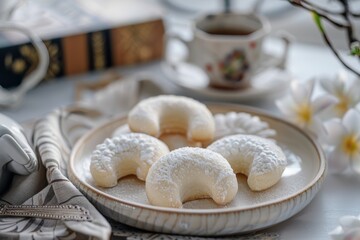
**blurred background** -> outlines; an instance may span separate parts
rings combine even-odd
[[[291,5],[288,0],[248,0],[244,1],[236,0],[60,0],[0,0],[0,20],[17,24],[24,27],[44,40],[50,56],[48,69],[44,79],[54,82],[62,82],[70,79],[72,83],[78,80],[99,79],[101,74],[106,70],[110,68],[125,75],[129,73],[139,72],[145,69],[154,74],[164,83],[171,82],[162,75],[160,66],[166,45],[163,37],[165,33],[176,33],[187,39],[191,39],[192,35],[191,27],[192,21],[196,16],[206,13],[227,11],[242,12],[257,12],[268,17],[272,26],[272,32],[285,31],[294,37],[294,42],[290,48],[288,70],[300,78],[306,79],[320,73],[329,72],[328,61],[339,63],[337,59],[326,45],[309,11]],[[9,28],[5,31],[0,31],[0,85],[5,88],[11,89],[20,85],[25,77],[29,75],[36,67],[39,61],[36,52],[26,36]],[[327,32],[334,46],[339,50],[343,50],[343,55],[349,57],[349,48],[345,31],[328,24],[323,20]],[[65,92],[77,88],[69,84],[55,83],[59,85],[49,85],[48,89],[53,88],[60,92],[60,85],[63,89],[61,94],[53,95],[49,108],[53,108],[61,104],[68,103],[73,100],[72,93],[67,93],[65,98]],[[340,1],[324,0],[310,0],[315,4],[334,11],[341,10]],[[353,12],[360,14],[360,0],[348,0]],[[28,96],[34,99],[34,103],[26,102],[29,106],[47,103],[36,98],[37,93]],[[271,50],[283,49],[281,45],[269,43],[265,47]],[[353,23],[355,33],[360,34],[359,16]],[[179,48],[179,44],[170,45],[170,49]],[[170,50],[170,54],[179,55],[178,52]],[[355,66],[359,66],[358,61],[354,62]],[[350,60],[359,60],[354,58]]]
[[[265,1],[253,0],[240,1],[240,0],[225,1],[213,0],[160,0],[154,1],[162,5],[165,11],[165,19],[168,25],[169,29],[176,28],[180,29],[184,32],[188,29],[191,19],[198,14],[205,12],[213,12],[222,11],[228,7],[233,11],[245,12],[256,11],[267,16],[270,20],[274,31],[283,30],[294,36],[297,42],[324,46],[324,43],[310,13],[297,7],[293,6],[286,0],[269,0]],[[337,48],[346,49],[347,47],[344,36],[344,32],[328,24],[324,24],[327,28],[328,33],[331,37],[332,41]],[[312,1],[319,5],[335,10],[340,8],[335,1],[323,0]],[[349,1],[354,12],[360,12],[360,1],[356,0]],[[360,33],[360,21],[353,23],[356,28],[356,32]]]
[[[0,4],[0,19],[9,17],[9,20],[21,23],[31,27],[36,27],[38,32],[45,31],[49,34],[55,32],[60,28],[67,27],[71,33],[73,25],[86,27],[96,21],[100,27],[108,22],[112,22],[131,21],[132,19],[143,18],[148,14],[149,16],[158,10],[164,19],[168,31],[180,31],[183,35],[190,34],[190,23],[193,18],[199,14],[207,12],[217,12],[226,9],[233,11],[247,12],[254,10],[269,17],[273,27],[273,31],[284,30],[292,34],[298,42],[321,45],[323,44],[321,37],[313,21],[310,13],[304,10],[293,6],[286,0],[269,0],[265,1],[257,0],[248,0],[244,1],[236,0],[150,0],[146,1],[132,0],[64,0],[60,1],[54,0],[2,0]],[[343,32],[331,26],[327,29],[336,47],[342,48],[346,48]],[[316,4],[334,9],[338,8],[336,1],[322,0],[316,0]],[[360,1],[356,0],[349,1],[354,12],[360,12]],[[358,33],[360,30],[360,21],[354,24]],[[6,44],[4,38],[0,38],[0,46]],[[7,13],[11,11],[11,16]]]

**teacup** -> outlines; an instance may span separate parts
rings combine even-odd
[[[223,88],[234,89],[243,88],[248,86],[252,77],[258,72],[270,67],[284,67],[287,55],[288,44],[285,44],[285,48],[281,57],[276,61],[269,61],[264,59],[263,41],[269,34],[271,30],[271,26],[268,20],[263,16],[251,13],[247,14],[239,13],[219,13],[215,14],[210,14],[196,18],[193,23],[193,40],[187,41],[177,35],[167,35],[168,40],[176,38],[185,43],[188,49],[188,53],[187,62],[195,65],[201,68],[208,76],[210,86]],[[290,42],[286,38],[286,43]],[[176,65],[171,66],[176,67]]]

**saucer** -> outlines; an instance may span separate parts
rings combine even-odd
[[[162,62],[162,69],[167,78],[173,83],[188,93],[195,95],[198,97],[204,97],[212,99],[221,100],[249,101],[270,99],[280,95],[286,91],[293,77],[287,70],[278,68],[268,68],[256,74],[251,80],[250,86],[242,89],[230,90],[213,88],[209,86],[209,79],[205,72],[200,68],[192,64],[185,62],[180,62],[172,63],[174,67],[171,67],[169,62]],[[276,60],[276,57],[270,54],[266,54],[265,59]]]

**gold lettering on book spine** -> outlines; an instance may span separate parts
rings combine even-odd
[[[92,34],[91,38],[93,51],[94,61],[94,68],[98,70],[99,69],[103,69],[106,67],[105,50],[105,42],[104,37],[102,32],[96,32]]]
[[[45,77],[45,79],[51,79],[59,75],[61,69],[59,57],[59,46],[56,44],[50,41],[45,41],[45,44],[48,50],[49,54],[49,59],[50,59],[47,73]]]
[[[152,37],[151,32],[152,28],[151,24],[138,24],[140,25],[130,26],[124,29],[122,34],[123,40],[122,42],[124,50],[124,56],[123,54],[125,64],[131,64],[139,62],[143,62],[151,59],[152,53],[153,52],[151,48],[152,44],[151,39]]]
[[[35,50],[32,46],[28,45],[24,45],[19,48],[19,52],[21,56],[22,57],[14,57],[11,53],[6,55],[5,58],[5,66],[9,69],[16,74],[24,74],[25,71],[25,75],[33,71],[38,63],[38,58],[37,54]]]
[[[112,54],[114,61],[114,65],[124,65],[144,62],[152,60],[161,58],[162,56],[164,28],[161,20],[155,20],[157,21],[143,23],[127,26],[116,28],[112,30],[111,35],[112,46],[113,48]]]
[[[20,47],[20,52],[23,57],[30,63],[30,65],[26,72],[26,74],[28,74],[34,70],[38,64],[39,62],[38,55],[34,47],[29,45],[25,45]],[[21,66],[20,68],[22,68]]]
[[[19,47],[19,52],[22,57],[14,58],[12,54],[8,54],[5,58],[5,66],[10,69],[16,74],[23,74],[27,75],[35,69],[39,62],[38,55],[34,47],[30,45],[23,45]],[[48,50],[50,60],[47,73],[44,79],[50,79],[55,77],[59,74],[60,70],[59,53],[59,47],[55,44],[50,41],[44,41],[45,44]]]

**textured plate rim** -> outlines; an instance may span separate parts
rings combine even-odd
[[[208,103],[208,108],[229,108],[247,112],[251,114],[255,114],[260,117],[266,117],[282,123],[289,126],[304,136],[313,146],[317,154],[319,162],[319,169],[311,182],[301,189],[294,193],[281,199],[269,201],[249,207],[236,207],[216,209],[194,209],[172,208],[161,207],[132,202],[130,201],[122,200],[111,195],[103,192],[90,185],[79,178],[76,173],[74,165],[75,157],[76,154],[82,146],[82,144],[86,139],[90,138],[102,128],[114,124],[122,119],[126,118],[126,114],[120,117],[108,121],[91,130],[79,139],[72,150],[68,166],[68,175],[75,177],[77,181],[96,194],[102,196],[120,204],[152,211],[168,213],[200,215],[211,215],[233,213],[253,210],[277,204],[281,204],[295,198],[312,189],[319,182],[324,179],[326,172],[326,160],[322,149],[314,138],[295,125],[285,120],[275,116],[263,110],[238,104],[218,103]]]

